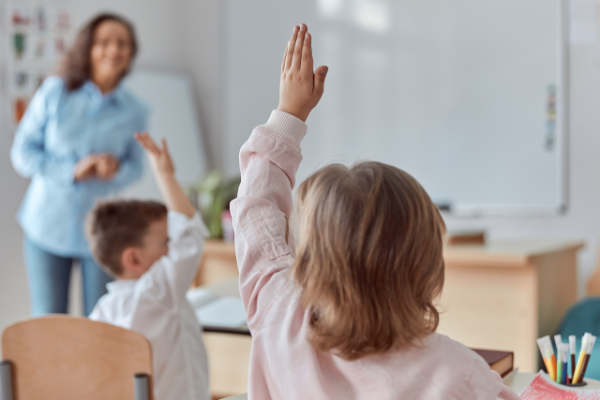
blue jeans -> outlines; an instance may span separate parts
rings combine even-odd
[[[86,317],[90,314],[99,298],[107,292],[106,285],[114,279],[101,269],[92,257],[81,257],[77,258],[57,256],[41,248],[25,237],[24,242],[24,252],[30,290],[32,309],[32,315],[37,316],[53,313],[67,313],[68,305],[69,286],[72,266],[74,261],[78,260],[81,265],[83,297],[83,307]]]

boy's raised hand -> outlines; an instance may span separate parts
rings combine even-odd
[[[150,136],[145,132],[137,132],[134,136],[140,145],[145,149],[155,176],[156,181],[164,197],[168,209],[184,214],[190,219],[194,216],[195,210],[184,191],[176,180],[174,175],[175,169],[167,147],[166,140],[162,138],[162,148],[157,146]]]
[[[286,112],[300,119],[305,122],[312,109],[316,107],[322,96],[324,89],[324,83],[328,68],[324,65],[313,72],[312,39],[304,23],[300,26],[295,26],[290,40],[287,45],[281,69],[280,90],[280,99],[278,110]]]
[[[134,135],[138,143],[146,150],[151,166],[155,173],[162,175],[165,174],[174,175],[175,169],[168,150],[166,140],[162,138],[162,148],[158,147],[154,141],[147,132],[136,132]]]

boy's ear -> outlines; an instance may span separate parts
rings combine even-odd
[[[127,247],[123,252],[121,258],[121,263],[124,269],[130,271],[137,272],[142,266],[141,261],[138,250],[133,247]]]

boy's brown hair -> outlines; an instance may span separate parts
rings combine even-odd
[[[149,227],[153,222],[161,220],[167,216],[167,209],[164,204],[153,201],[123,200],[100,202],[94,209],[90,211],[86,219],[86,233],[93,255],[99,263],[113,275],[117,277],[121,275],[123,271],[121,257],[124,250],[129,247],[141,246],[145,235]]]
[[[347,360],[354,360],[408,347],[435,331],[439,322],[439,314],[433,302],[441,292],[444,280],[443,239],[445,224],[438,210],[425,191],[413,177],[398,168],[377,162],[362,162],[349,167],[337,164],[330,165],[318,171],[300,185],[297,195],[296,214],[299,218],[297,255],[292,270],[293,276],[302,288],[301,303],[311,311],[311,329],[310,342],[317,350],[330,351]]]

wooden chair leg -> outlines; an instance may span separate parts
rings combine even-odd
[[[12,365],[10,361],[3,360],[5,361],[0,361],[0,399],[5,400],[14,400],[13,394],[12,381]]]
[[[149,400],[151,399],[149,391],[149,380],[147,374],[136,374],[134,377],[134,390],[135,400]]]

